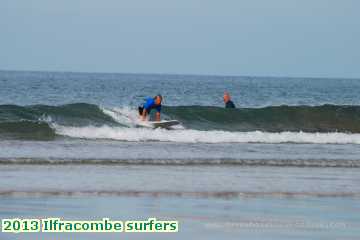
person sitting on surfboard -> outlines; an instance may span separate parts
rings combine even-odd
[[[225,92],[223,97],[225,105],[225,108],[235,108],[235,105],[231,100],[230,94],[227,92]]]
[[[145,99],[145,103],[141,106],[140,105],[138,109],[139,111],[139,115],[140,115],[142,120],[144,121],[148,118],[146,118],[150,113],[152,109],[156,109],[156,115],[155,119],[156,121],[160,121],[161,104],[162,100],[162,96],[159,94],[153,98],[149,98]]]

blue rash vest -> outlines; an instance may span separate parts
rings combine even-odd
[[[145,110],[146,110],[149,114],[152,109],[156,109],[157,112],[160,112],[161,110],[161,105],[157,105],[155,104],[155,100],[152,98],[149,98],[145,99],[146,101],[143,106]]]

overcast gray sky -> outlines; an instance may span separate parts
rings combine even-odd
[[[0,0],[0,70],[42,70],[98,72],[171,73],[234,75],[279,76],[344,77],[360,78],[360,1],[355,0],[193,0],[59,0]]]

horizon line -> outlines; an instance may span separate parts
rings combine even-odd
[[[278,78],[301,79],[315,79],[344,80],[360,80],[360,78],[354,77],[321,77],[299,76],[285,76],[263,75],[247,75],[223,74],[225,75],[217,74],[213,74],[191,73],[167,73],[151,72],[153,73],[147,72],[110,72],[100,71],[96,72],[86,71],[74,71],[68,70],[70,71],[56,70],[24,70],[4,69],[0,69],[0,72],[22,72],[45,73],[60,73],[83,74],[108,74],[131,75],[157,75],[180,76],[198,76],[207,77],[205,76],[212,77],[229,77],[229,78],[233,77],[238,78],[238,77],[247,78]]]

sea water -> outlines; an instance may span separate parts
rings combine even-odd
[[[256,77],[91,73],[0,71],[0,217],[61,217],[67,219],[97,219],[110,216],[116,220],[143,219],[154,217],[179,221],[180,230],[178,234],[155,235],[157,238],[236,239],[243,237],[251,239],[287,239],[291,238],[342,239],[355,239],[359,238],[360,158],[360,100],[358,96],[360,79],[327,79]],[[145,98],[159,93],[163,95],[162,118],[179,120],[182,124],[172,130],[137,128],[137,107]],[[21,234],[21,239],[67,239],[72,236],[78,239],[103,239],[103,234]],[[224,91],[229,91],[237,109],[224,109],[222,98]],[[106,239],[131,238],[145,239],[147,234],[109,234]],[[1,239],[13,239],[14,235],[1,233]]]

